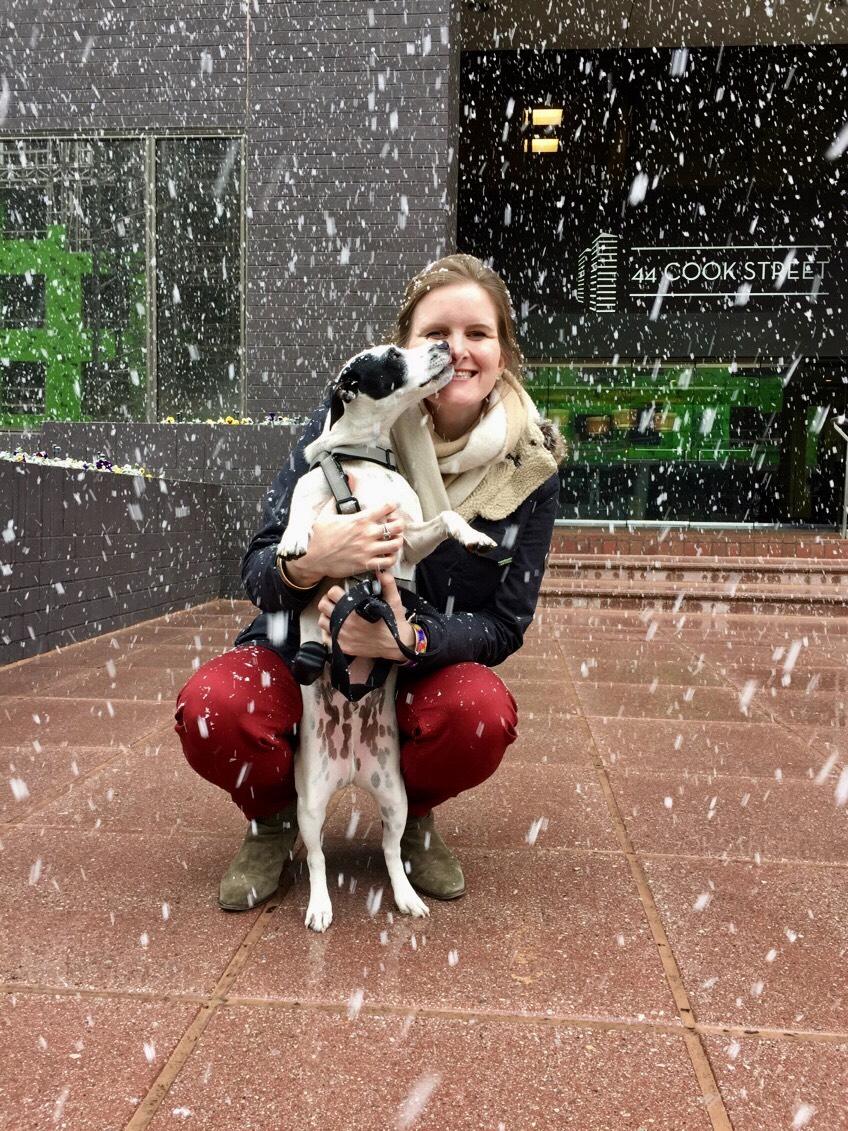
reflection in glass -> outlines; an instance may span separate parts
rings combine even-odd
[[[533,366],[527,388],[542,412],[556,423],[568,443],[568,458],[561,470],[560,518],[578,520],[835,524],[838,520],[845,451],[832,427],[839,413],[848,410],[846,388],[827,367],[809,368],[802,383],[785,385],[781,371],[705,364],[685,366]]]
[[[0,410],[0,421],[7,426],[24,426],[35,418],[139,420],[144,418],[145,331],[144,198],[143,155],[139,141],[119,139],[41,138],[13,139],[0,139]]]
[[[159,416],[207,419],[240,412],[240,140],[229,138],[163,139],[157,143],[156,182],[157,233],[157,281],[156,285],[158,408]]]

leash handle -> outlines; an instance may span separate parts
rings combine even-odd
[[[330,671],[332,686],[350,701],[355,702],[372,691],[383,686],[394,665],[393,661],[383,658],[376,658],[366,683],[351,684],[349,668],[353,658],[344,653],[338,643],[338,635],[348,616],[355,612],[371,623],[381,620],[385,623],[402,654],[409,659],[414,659],[417,654],[400,640],[396,619],[392,610],[384,600],[374,594],[372,583],[367,580],[358,583],[337,602],[330,619],[331,652]]]

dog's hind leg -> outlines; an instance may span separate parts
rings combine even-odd
[[[383,826],[382,846],[396,905],[401,913],[419,917],[429,916],[429,909],[413,888],[403,866],[400,850],[400,845],[407,818],[407,801],[402,782],[398,780],[376,786],[370,786],[379,805]],[[386,779],[385,772],[381,777],[384,783]]]
[[[316,931],[324,932],[332,923],[332,907],[327,884],[325,859],[320,839],[330,796],[333,791],[325,765],[328,760],[325,754],[323,761],[317,734],[313,732],[318,716],[317,696],[313,686],[303,687],[304,707],[304,722],[312,723],[301,730],[299,751],[295,761],[295,783],[297,794],[298,825],[306,848],[309,874],[310,894],[304,925]],[[307,709],[307,697],[311,701]]]

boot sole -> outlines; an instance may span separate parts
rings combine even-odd
[[[453,901],[463,897],[466,893],[466,886],[460,890],[449,894],[441,892],[430,891],[425,888],[420,886],[413,881],[410,881],[414,889],[420,894],[442,901]]]
[[[232,904],[224,903],[219,897],[217,902],[220,909],[229,912],[241,912],[253,910],[266,902],[279,892],[279,884],[276,889],[265,896],[255,901],[251,904]]]

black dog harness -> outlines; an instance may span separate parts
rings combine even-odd
[[[399,650],[409,659],[415,658],[415,652],[400,641],[395,615],[380,594],[380,585],[375,577],[362,577],[336,604],[330,619],[331,648],[318,641],[308,642],[300,648],[293,661],[293,674],[299,684],[310,684],[319,678],[325,664],[329,658],[331,685],[350,701],[356,702],[370,692],[383,686],[394,665],[392,660],[376,658],[366,683],[351,684],[349,669],[354,658],[343,652],[338,643],[338,637],[345,620],[354,612],[370,623],[382,620],[389,630]],[[361,511],[361,506],[351,490],[350,484],[340,460],[344,458],[370,461],[392,471],[398,471],[391,449],[374,446],[338,448],[321,454],[312,462],[309,471],[320,465],[335,500],[337,512],[341,514],[353,514]]]
[[[358,513],[361,509],[358,500],[352,495],[349,482],[340,461],[341,458],[357,459],[375,463],[391,471],[398,471],[391,449],[374,446],[340,448],[322,453],[311,463],[309,471],[313,470],[316,466],[320,466],[335,499],[338,513],[345,514]]]

